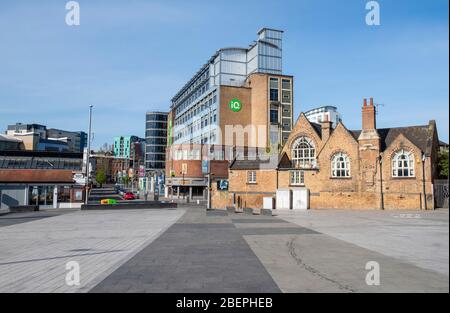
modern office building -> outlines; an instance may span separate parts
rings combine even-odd
[[[52,138],[48,138],[46,139],[40,138],[38,144],[37,142],[36,150],[39,151],[45,151],[66,152],[71,152],[69,148],[69,144],[67,138],[56,139]]]
[[[140,166],[144,166],[144,159],[145,139],[141,138],[137,136],[114,136],[114,143],[113,152],[115,160],[124,160],[124,162],[118,161],[116,165],[111,166],[116,170],[118,166],[123,166],[121,170],[114,173],[121,177],[125,175],[127,170],[129,178],[131,178],[133,184],[135,182]],[[118,179],[120,182],[120,178],[115,178]]]
[[[46,126],[38,124],[29,124],[16,123],[16,124],[7,126],[6,135],[15,137],[22,140],[25,148],[25,150],[37,150],[38,143],[42,139],[46,139]]]
[[[8,150],[11,151],[20,150],[24,150],[25,148],[22,140],[19,138],[12,136],[0,134],[0,151],[4,151]]]
[[[46,130],[47,130],[45,125],[35,124],[36,123],[31,124],[27,124],[17,123],[13,125],[8,125],[7,128],[6,134],[12,136],[14,136],[20,134],[25,134],[34,133],[38,134],[40,138],[46,138]]]
[[[147,173],[158,173],[165,170],[165,154],[167,143],[167,128],[168,112],[147,112],[146,115],[145,149],[145,169]]]
[[[218,136],[219,129],[223,134],[224,127],[227,122],[240,125],[261,124],[266,126],[265,143],[262,139],[260,145],[281,144],[288,135],[292,127],[292,76],[282,76],[282,31],[264,28],[258,32],[258,39],[248,48],[231,47],[218,50],[182,89],[173,97],[171,108],[173,123],[173,144],[195,143],[200,144],[224,144],[223,136]],[[233,109],[229,108],[231,100],[236,100],[237,107]]]
[[[47,138],[52,139],[66,139],[68,144],[69,151],[74,152],[80,152],[82,153],[84,149],[87,145],[87,133],[82,131],[68,131],[59,129],[49,128],[46,133],[47,133]]]
[[[82,153],[87,144],[87,134],[81,131],[77,132],[55,129],[47,129],[46,125],[34,124],[27,124],[17,123],[13,125],[8,125],[6,132],[6,135],[15,137],[23,141],[25,150],[42,151],[58,151],[60,152],[65,151],[69,152]]]
[[[321,107],[315,108],[308,111],[304,113],[306,117],[310,122],[319,124],[323,122],[324,121],[329,121],[332,123],[332,127],[335,128],[336,127],[338,123],[342,121],[342,118],[340,114],[335,106],[323,106]]]
[[[289,136],[293,123],[293,76],[283,75],[282,66],[282,47],[283,31],[266,28],[259,30],[257,40],[246,48],[233,47],[219,49],[181,89],[173,98],[168,118],[168,147],[166,157],[166,185],[177,195],[181,193],[200,194],[208,184],[207,174],[216,179],[226,179],[229,162],[236,156],[238,150],[246,152],[249,147],[258,148],[267,153],[278,153]],[[209,151],[205,153],[205,146],[213,148],[214,152]]]
[[[119,158],[131,159],[134,157],[139,157],[143,155],[143,145],[146,140],[137,136],[115,136],[114,139],[114,145],[113,149],[114,157]]]

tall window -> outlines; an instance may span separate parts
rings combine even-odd
[[[271,107],[270,112],[270,123],[274,123],[272,124],[278,123],[278,109],[272,109]]]
[[[303,168],[304,167],[311,167],[316,165],[315,150],[315,146],[312,140],[307,137],[301,137],[296,140],[292,146],[292,160],[295,166]]]
[[[282,79],[282,97],[281,101],[284,103],[290,103],[291,101],[291,81],[286,79]]]
[[[294,186],[303,186],[304,184],[304,171],[300,170],[293,170],[295,171],[290,171],[290,184]]]
[[[393,158],[392,163],[392,176],[395,177],[413,177],[415,176],[414,169],[414,156],[411,152],[403,150],[396,152]]]
[[[332,177],[338,178],[341,177],[350,177],[350,162],[348,156],[344,153],[340,152],[335,154],[332,158],[331,164],[332,166]]]
[[[250,184],[256,184],[256,171],[248,171],[247,174],[247,182]]]
[[[278,78],[270,78],[270,101],[279,101],[278,92],[279,94],[278,83]]]

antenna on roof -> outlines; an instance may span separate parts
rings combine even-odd
[[[376,113],[378,116],[379,110],[380,107],[384,107],[385,105],[386,104],[378,103],[374,103],[374,104],[376,108]]]

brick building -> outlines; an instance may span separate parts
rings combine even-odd
[[[334,129],[327,119],[319,124],[310,122],[303,113],[299,117],[280,154],[268,160],[254,159],[234,160],[229,167],[229,190],[219,191],[213,183],[212,208],[222,208],[228,206],[256,208],[262,208],[264,197],[286,198],[284,208],[337,209],[434,209],[433,182],[437,175],[436,166],[439,143],[435,121],[431,121],[426,125],[380,129],[376,127],[376,109],[371,98],[369,103],[364,99],[362,110],[362,130],[348,130],[341,121]],[[278,209],[281,202],[277,200]]]
[[[282,45],[283,31],[264,27],[258,33],[258,39],[247,48],[232,47],[219,49],[177,93],[173,98],[167,121],[167,142],[165,171],[166,175],[166,194],[172,196],[187,195],[208,198],[209,182],[213,179],[227,179],[229,162],[233,159],[236,151],[245,151],[250,147],[274,152],[278,154],[288,137],[293,125],[293,92],[294,80],[293,76],[282,74]]]

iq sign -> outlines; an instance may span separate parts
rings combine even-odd
[[[229,103],[229,106],[232,111],[235,112],[239,112],[241,109],[242,108],[242,104],[240,100],[235,98],[236,99],[232,99]]]

